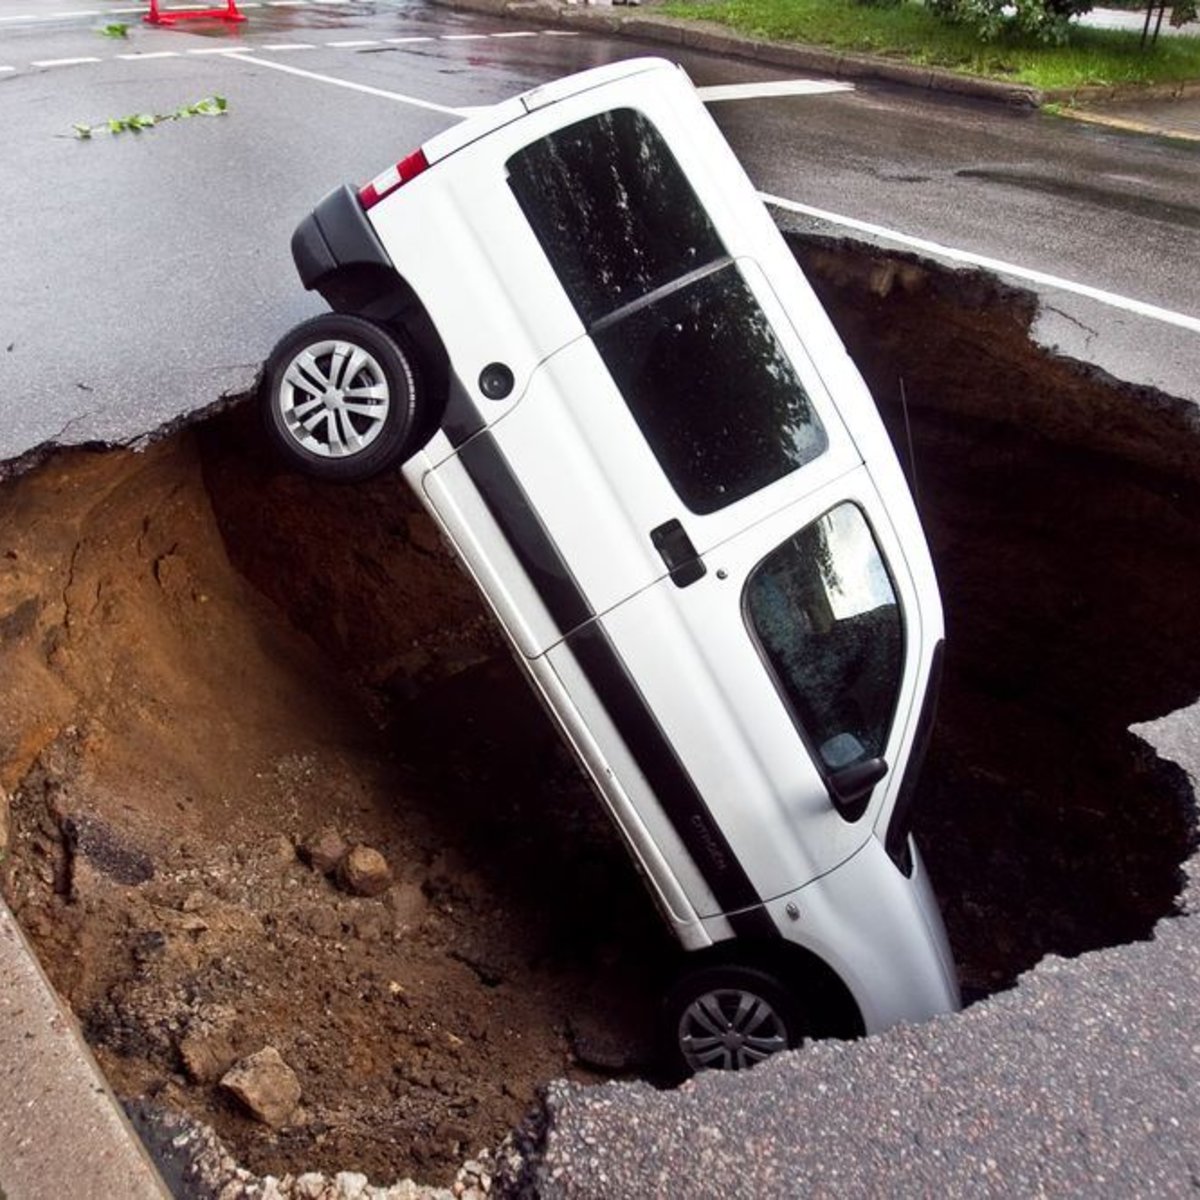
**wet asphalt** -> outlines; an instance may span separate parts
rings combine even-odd
[[[6,217],[0,243],[0,463],[46,442],[127,441],[251,386],[269,348],[289,327],[321,306],[299,288],[287,249],[293,226],[325,192],[345,181],[362,181],[458,117],[280,70],[288,66],[455,109],[487,104],[561,74],[636,53],[672,53],[701,85],[778,79],[787,73],[753,63],[585,33],[567,37],[537,24],[373,0],[248,7],[246,24],[150,28],[109,0],[91,16],[53,17],[78,8],[53,0],[9,0],[1,24],[0,92],[7,141],[0,202]],[[770,193],[892,230],[1003,260],[1192,316],[1200,315],[1200,278],[1189,268],[1200,247],[1194,147],[1095,128],[969,100],[862,83],[849,94],[720,103],[712,110],[757,185]],[[1185,329],[1043,284],[1045,299],[1037,336],[1120,377],[1194,398],[1200,390],[1200,337]],[[137,112],[166,113],[217,92],[228,98],[229,114],[79,142],[71,128]],[[843,226],[793,215],[789,222],[838,234]],[[114,19],[130,24],[126,38],[104,38],[99,30]],[[221,52],[247,48],[259,62],[235,61]]]

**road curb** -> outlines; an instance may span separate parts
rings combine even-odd
[[[169,1195],[84,1042],[75,1021],[44,974],[9,908],[0,900],[0,1063],[0,1195],[8,1200],[41,1200],[46,1197],[120,1197],[124,1200],[169,1200]]]

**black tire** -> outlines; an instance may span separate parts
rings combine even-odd
[[[261,395],[264,423],[271,445],[288,465],[314,477],[337,482],[363,481],[392,467],[418,447],[410,444],[421,420],[422,393],[413,352],[390,330],[364,318],[347,314],[324,314],[299,325],[278,342],[266,364]]]
[[[679,1079],[707,1069],[737,1070],[749,1068],[773,1054],[800,1044],[807,1030],[803,1010],[795,995],[773,975],[759,968],[716,965],[696,970],[682,977],[672,988],[664,1001],[663,1048],[670,1074]]]

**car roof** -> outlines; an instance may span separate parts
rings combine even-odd
[[[430,139],[422,148],[427,162],[431,165],[492,132],[530,113],[588,91],[616,83],[624,79],[654,71],[675,71],[680,68],[664,58],[645,56],[597,67],[540,85],[506,101],[470,111],[467,119]]]

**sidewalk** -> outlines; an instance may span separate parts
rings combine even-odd
[[[8,908],[0,901],[0,1094],[0,1200],[167,1200],[168,1194],[87,1049],[75,1023],[42,972]]]

